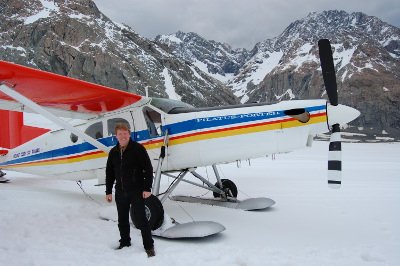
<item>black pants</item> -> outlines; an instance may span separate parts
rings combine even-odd
[[[152,238],[151,231],[148,221],[145,214],[145,210],[144,201],[142,195],[142,191],[136,191],[127,193],[119,192],[117,190],[115,197],[118,214],[118,225],[120,233],[121,240],[119,241],[122,243],[130,243],[131,240],[130,235],[130,231],[129,216],[131,204],[133,209],[135,217],[138,222],[138,226],[141,231],[143,245],[146,250],[153,248],[154,243]]]

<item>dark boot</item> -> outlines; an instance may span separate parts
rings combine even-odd
[[[129,247],[131,246],[131,242],[129,241],[124,241],[120,240],[119,243],[120,241],[120,245],[116,248],[114,249],[118,250],[121,249],[125,247]]]
[[[147,254],[148,257],[153,257],[157,254],[155,254],[154,246],[153,248],[147,249],[145,250]]]

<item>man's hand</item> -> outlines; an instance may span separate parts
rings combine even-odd
[[[107,194],[106,197],[106,201],[108,202],[112,202],[112,194]]]
[[[142,193],[144,199],[145,199],[151,196],[152,194],[152,193],[147,191],[143,191],[143,195]]]

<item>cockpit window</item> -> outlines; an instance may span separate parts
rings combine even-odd
[[[156,137],[162,135],[161,124],[161,114],[148,107],[144,107],[143,110],[144,117],[148,128],[149,133],[151,137]]]
[[[185,109],[192,109],[196,108],[189,104],[176,100],[161,98],[152,98],[151,102],[151,106],[152,105],[165,112],[165,113],[169,113],[173,110],[180,109],[178,108]]]
[[[129,125],[128,121],[122,118],[112,118],[107,121],[108,136],[116,135],[115,134],[115,126],[119,123],[124,123],[128,125]]]
[[[85,133],[93,138],[98,139],[103,137],[103,127],[102,122],[98,122],[89,126],[85,131]]]

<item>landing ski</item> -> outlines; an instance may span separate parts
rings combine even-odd
[[[0,178],[0,183],[6,183],[10,181],[11,180],[4,178],[2,175]]]
[[[271,199],[262,197],[256,198],[251,198],[243,200],[231,199],[228,200],[220,198],[203,198],[187,196],[174,196],[170,198],[173,200],[192,203],[197,203],[215,206],[224,207],[249,211],[266,209],[274,205],[275,201]]]
[[[222,225],[216,222],[210,221],[196,221],[185,223],[180,223],[175,220],[164,213],[164,220],[162,225],[157,229],[152,231],[152,234],[155,236],[172,239],[193,238],[201,238],[217,234],[224,231],[226,228]],[[100,219],[110,221],[117,222],[117,212],[115,206],[109,206],[102,209],[99,213]],[[135,225],[131,224],[133,227]]]

